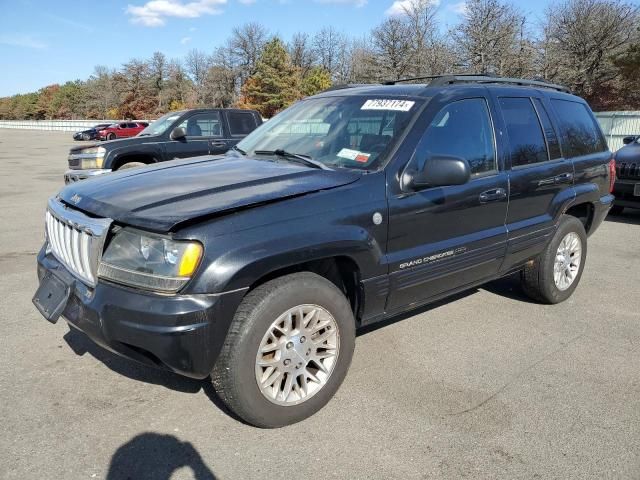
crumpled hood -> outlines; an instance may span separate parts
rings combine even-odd
[[[220,157],[211,156],[166,162],[145,168],[125,170],[68,185],[58,194],[63,201],[90,214],[102,217],[107,217],[128,225],[160,232],[170,231],[181,223],[231,210],[345,185],[359,179],[358,173],[341,170],[334,171],[314,169],[292,163],[250,159],[233,154]]]

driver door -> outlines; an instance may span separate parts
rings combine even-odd
[[[426,188],[416,191],[400,188],[398,177],[390,179],[388,257],[391,287],[386,310],[392,312],[423,303],[433,298],[490,277],[497,273],[505,255],[507,235],[505,224],[508,201],[508,183],[506,173],[499,166],[490,99],[483,96],[470,98],[432,100],[424,116],[429,119],[427,128],[415,151],[408,167],[421,169],[430,156],[438,154],[465,158],[469,162],[472,174],[470,181],[462,185]]]
[[[224,138],[221,119],[220,112],[214,111],[215,112],[199,113],[192,115],[183,121],[179,126],[185,129],[186,136],[180,139],[169,141],[166,146],[168,160],[174,159],[194,157],[212,154],[224,153],[228,148],[225,143]],[[221,147],[215,147],[214,145],[224,145]]]

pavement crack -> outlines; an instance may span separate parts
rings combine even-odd
[[[476,404],[466,409],[460,411],[446,414],[449,416],[454,416],[466,414],[481,408],[509,387],[525,374],[551,357],[555,355],[580,339],[586,336],[586,333],[582,333],[563,343],[556,349],[524,368],[515,375],[506,383],[488,397]]]

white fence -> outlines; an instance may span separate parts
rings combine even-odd
[[[108,120],[0,120],[0,128],[13,129],[24,129],[39,130],[58,131],[75,132],[88,129],[97,124],[104,123],[116,123],[123,120],[112,120],[106,119]]]
[[[623,146],[622,140],[625,136],[636,135],[640,135],[640,111],[613,111],[611,112],[600,112],[595,114],[607,139],[608,144],[611,151],[615,151]]]

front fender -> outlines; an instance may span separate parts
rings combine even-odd
[[[122,159],[129,156],[145,156],[153,160],[153,164],[157,162],[163,157],[161,144],[143,144],[139,145],[122,147],[109,152],[102,167],[105,168],[114,169],[114,166]]]
[[[268,231],[254,232],[252,240],[242,235],[232,235],[224,239],[228,247],[218,256],[212,252],[213,258],[209,264],[205,258],[204,262],[208,266],[199,274],[199,279],[194,286],[195,291],[215,293],[235,290],[248,287],[274,271],[311,261],[340,256],[350,258],[358,267],[362,278],[367,278],[378,274],[383,262],[383,248],[370,232],[361,227],[353,225],[344,225],[328,229],[326,227],[306,230],[302,233],[287,234],[283,232],[276,234]]]

